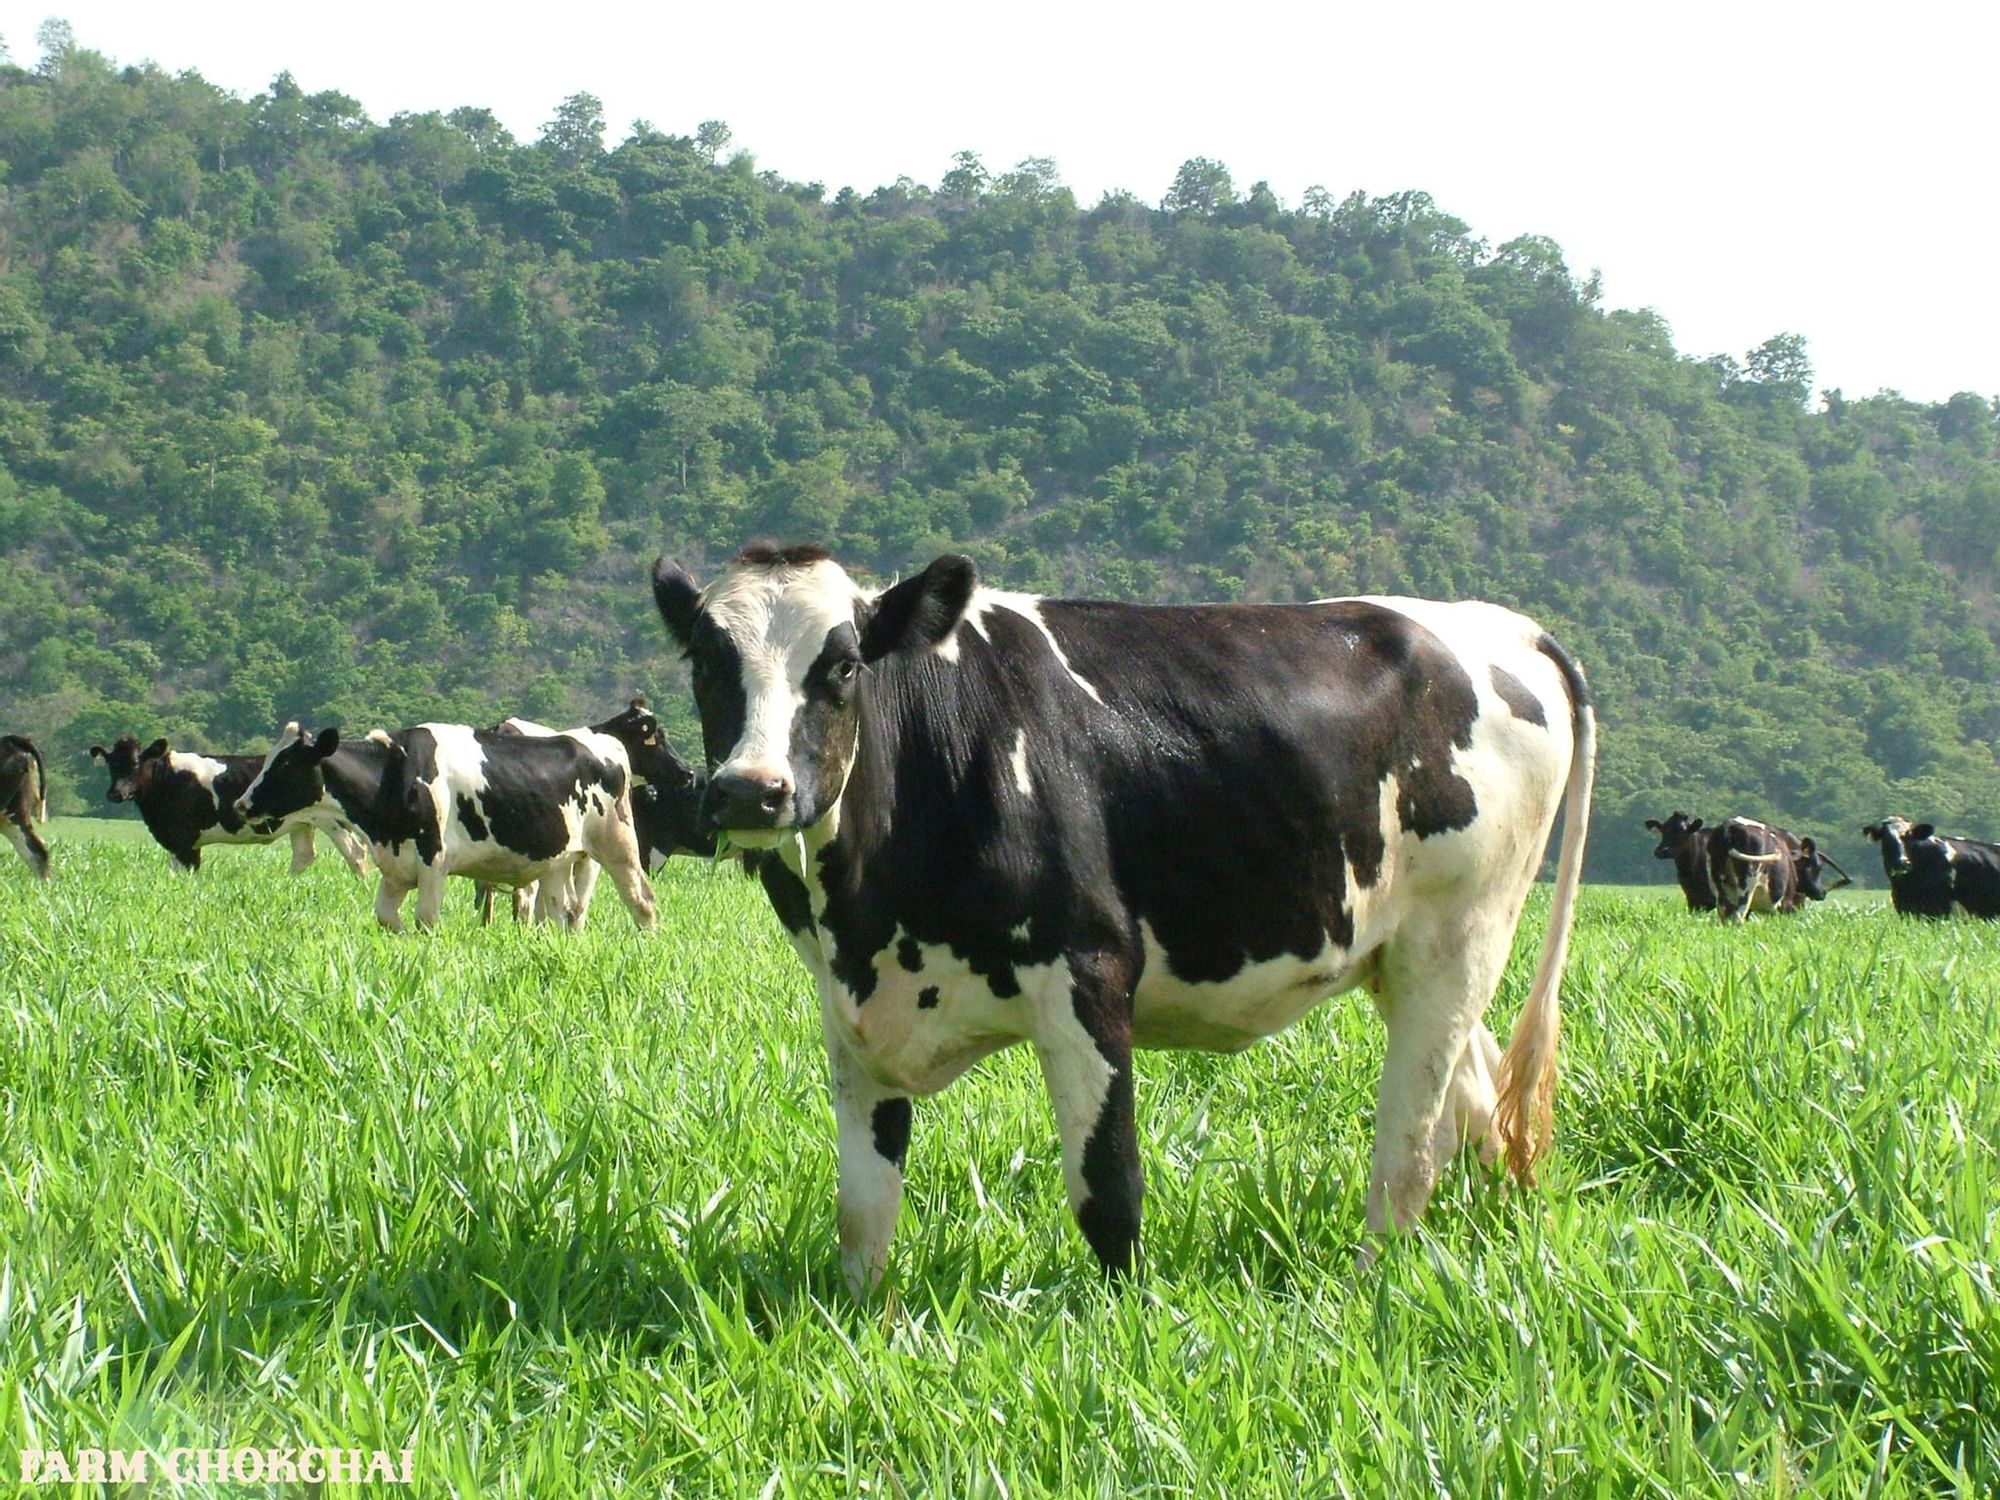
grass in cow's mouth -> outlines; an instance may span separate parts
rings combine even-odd
[[[173,878],[150,844],[63,841],[52,885],[0,874],[0,1463],[21,1447],[331,1444],[417,1450],[418,1493],[549,1497],[642,1494],[1991,1494],[2000,1488],[2000,933],[1985,925],[1901,923],[1857,899],[1728,931],[1650,893],[1587,891],[1569,974],[1556,1152],[1544,1191],[1507,1195],[1454,1171],[1426,1230],[1355,1273],[1381,1030],[1363,996],[1333,1003],[1275,1042],[1236,1057],[1144,1055],[1140,1068],[1149,1265],[1142,1296],[1106,1293],[1065,1210],[1054,1135],[1031,1055],[1007,1053],[917,1110],[891,1315],[842,1292],[833,1239],[834,1145],[814,999],[758,888],[729,869],[679,860],[660,878],[661,932],[644,939],[611,907],[579,938],[473,923],[469,886],[455,885],[440,934],[422,942],[376,932],[365,891],[330,857],[294,882],[279,851],[215,850],[198,878]],[[1545,892],[1530,915],[1494,1019],[1504,1039],[1540,938]]]

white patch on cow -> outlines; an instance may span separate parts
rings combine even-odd
[[[1034,1010],[1026,1001],[1041,987],[1060,981],[1067,993],[1067,965],[1023,966],[1014,970],[1022,993],[1004,998],[995,995],[989,982],[943,945],[918,944],[922,967],[914,973],[901,965],[899,954],[908,935],[899,929],[895,941],[872,958],[877,981],[867,1001],[858,1003],[822,963],[811,964],[821,989],[823,1023],[872,1079],[900,1093],[927,1095],[936,1092],[988,1054],[1031,1036]],[[940,1003],[926,1008],[918,1002],[926,989],[937,989]]]
[[[213,782],[228,769],[223,762],[195,753],[170,751],[167,757],[170,767],[175,771],[190,775],[213,797]]]
[[[1146,962],[1135,997],[1134,1044],[1143,1048],[1237,1052],[1286,1028],[1331,995],[1353,986],[1367,975],[1369,943],[1357,944],[1360,960],[1323,935],[1320,951],[1307,960],[1288,954],[1263,962],[1245,962],[1235,975],[1218,982],[1188,982],[1172,974],[1166,952],[1148,921],[1139,923]]]
[[[833,630],[853,622],[859,591],[839,565],[824,560],[804,567],[734,568],[721,575],[702,596],[703,611],[728,638],[739,653],[745,712],[743,734],[715,769],[715,775],[771,776],[795,785],[789,758],[791,724],[805,698],[805,678]],[[737,841],[748,844],[760,841],[732,834]]]
[[[1027,755],[1027,738],[1025,729],[1019,729],[1010,758],[1015,785],[1024,796],[1033,797],[1033,784],[1029,773]]]
[[[1090,698],[1099,704],[1103,702],[1099,689],[1075,671],[1042,615],[1038,596],[982,587],[976,588],[961,620],[961,626],[971,628],[990,644],[991,638],[985,623],[986,615],[995,609],[1003,609],[1025,620],[1041,634],[1058,664],[1069,678]],[[936,649],[949,662],[958,660],[958,640],[955,632]]]

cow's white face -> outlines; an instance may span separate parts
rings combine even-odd
[[[817,548],[779,549],[762,545],[749,548],[704,590],[679,565],[662,558],[654,570],[654,594],[666,625],[689,659],[710,775],[702,806],[704,821],[747,847],[770,847],[788,832],[812,827],[838,803],[854,760],[863,673],[896,650],[928,650],[956,628],[977,579],[971,562],[947,557],[877,597],[860,588],[837,563]]]

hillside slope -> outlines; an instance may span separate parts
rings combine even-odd
[[[340,94],[304,95],[284,76],[253,100],[74,48],[35,71],[0,71],[0,716],[49,750],[57,811],[102,806],[83,748],[128,729],[228,748],[264,743],[282,718],[397,724],[425,717],[583,719],[642,687],[669,704],[690,750],[684,684],[649,611],[643,568],[663,548],[711,565],[753,534],[825,540],[855,567],[889,575],[958,548],[1009,587],[1155,599],[1296,598],[1360,590],[1495,598],[1539,615],[1588,665],[1605,722],[1594,876],[1656,878],[1640,819],[1671,809],[1760,812],[1817,832],[1858,869],[1857,824],[1889,807],[2000,833],[1995,572],[2000,543],[2000,417],[1972,394],[1935,407],[1814,392],[1802,341],[1778,336],[1740,361],[1684,358],[1657,317],[1605,309],[1545,239],[1488,246],[1420,193],[1282,203],[1196,160],[1156,208],[1124,196],[1081,207],[1043,160],[995,176],[964,154],[934,189],[906,181],[860,196],[762,174],[714,125],[687,139],[640,126],[610,151],[592,99],[568,99],[539,141],[519,143],[477,108],[372,122]]]

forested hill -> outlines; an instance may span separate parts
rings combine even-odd
[[[1779,336],[1741,360],[1687,358],[1653,315],[1605,309],[1546,239],[1488,245],[1424,196],[1309,196],[1301,208],[1191,161],[1157,207],[1126,195],[1080,206],[1045,160],[998,172],[963,154],[938,182],[829,193],[758,171],[715,124],[686,139],[640,124],[608,151],[596,101],[575,95],[536,142],[517,142],[480,108],[372,122],[339,93],[304,95],[284,76],[253,100],[69,47],[33,71],[0,67],[0,728],[37,735],[49,753],[59,811],[103,806],[84,747],[126,731],[220,749],[263,745],[283,718],[395,725],[429,717],[583,719],[644,688],[670,708],[691,751],[684,683],[650,611],[644,567],[662,548],[711,565],[755,534],[826,541],[854,566],[888,577],[955,548],[1012,588],[1153,599],[1290,599],[1361,590],[1495,598],[1536,613],[1587,663],[1605,722],[1593,875],[1657,879],[1641,820],[1674,809],[1759,812],[1815,832],[1860,870],[1859,823],[1889,808],[2000,833],[1995,577],[2000,498],[1995,406],[1970,394],[1936,407],[1815,392],[1803,342]]]

